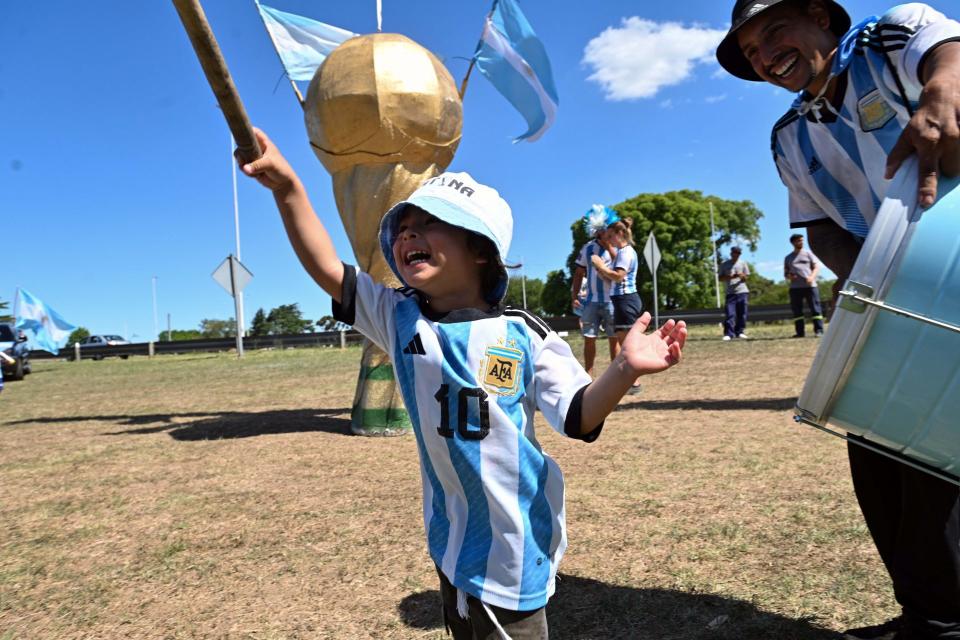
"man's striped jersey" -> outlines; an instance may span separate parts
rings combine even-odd
[[[598,302],[603,303],[609,302],[611,283],[600,276],[591,260],[592,255],[598,255],[608,267],[611,263],[611,254],[595,240],[591,240],[582,247],[576,261],[577,266],[584,267],[586,271],[585,280],[587,284],[587,293],[584,303]]]
[[[773,154],[782,179],[790,193],[789,206],[791,227],[803,227],[830,219],[862,239],[866,236],[889,184],[884,178],[886,159],[917,106],[922,87],[919,73],[926,54],[939,44],[960,39],[960,24],[925,4],[913,3],[895,7],[881,17],[872,17],[855,26],[841,39],[832,67],[843,103],[839,109],[802,94],[787,114],[775,124],[772,139]]]
[[[621,281],[612,283],[611,295],[624,295],[637,292],[636,280],[638,265],[638,256],[633,246],[628,244],[618,250],[617,256],[615,257],[611,268],[615,270],[620,269],[624,270],[626,274],[625,278]]]
[[[513,610],[533,610],[544,606],[553,592],[557,567],[566,546],[563,477],[556,463],[541,449],[534,432],[534,413],[537,408],[556,431],[590,442],[599,436],[602,424],[585,436],[579,435],[582,393],[591,380],[564,341],[537,317],[525,311],[495,308],[487,312],[467,308],[436,317],[413,288],[391,289],[374,282],[368,275],[346,265],[341,303],[334,303],[334,317],[354,327],[391,355],[400,389],[413,423],[420,456],[424,515],[429,553],[444,575],[459,589],[492,605]]]

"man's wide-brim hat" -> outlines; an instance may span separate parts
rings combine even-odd
[[[734,7],[731,18],[732,26],[718,47],[716,53],[717,60],[723,68],[736,77],[751,81],[764,81],[756,73],[740,48],[737,35],[739,30],[748,22],[764,12],[784,2],[798,2],[798,0],[738,0]],[[832,0],[822,0],[828,9],[830,17],[830,30],[840,38],[848,31],[851,25],[851,20],[847,12],[838,4]]]

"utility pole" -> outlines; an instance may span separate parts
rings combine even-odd
[[[719,268],[717,254],[716,239],[716,235],[714,223],[714,210],[712,202],[709,203],[710,211],[711,237],[711,245],[713,256],[713,261],[717,307],[721,308],[721,302],[719,280]]]

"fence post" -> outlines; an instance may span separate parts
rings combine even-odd
[[[80,343],[81,342],[77,341],[74,344],[74,357],[77,362],[79,362],[81,358],[81,350]]]
[[[151,341],[148,344],[148,357],[153,357],[155,354],[154,343],[155,342]]]
[[[347,345],[346,342],[346,333],[345,331],[341,331],[339,332],[340,342],[340,347],[341,349],[345,349]]]

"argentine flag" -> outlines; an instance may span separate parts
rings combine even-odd
[[[14,307],[14,313],[16,320],[16,328],[24,331],[29,339],[28,343],[32,349],[44,350],[56,355],[61,347],[65,345],[76,326],[66,321],[55,311],[24,289],[18,289]]]
[[[544,47],[514,0],[495,0],[493,10],[486,20],[482,37],[475,55],[476,64],[480,71],[490,80],[500,93],[518,109],[528,123],[528,131],[514,140],[537,141],[554,122],[559,101],[552,74],[551,66]]]
[[[268,6],[257,3],[261,17],[289,78],[295,81],[310,81],[321,64],[330,53],[344,41],[358,34],[298,15],[281,11]]]

